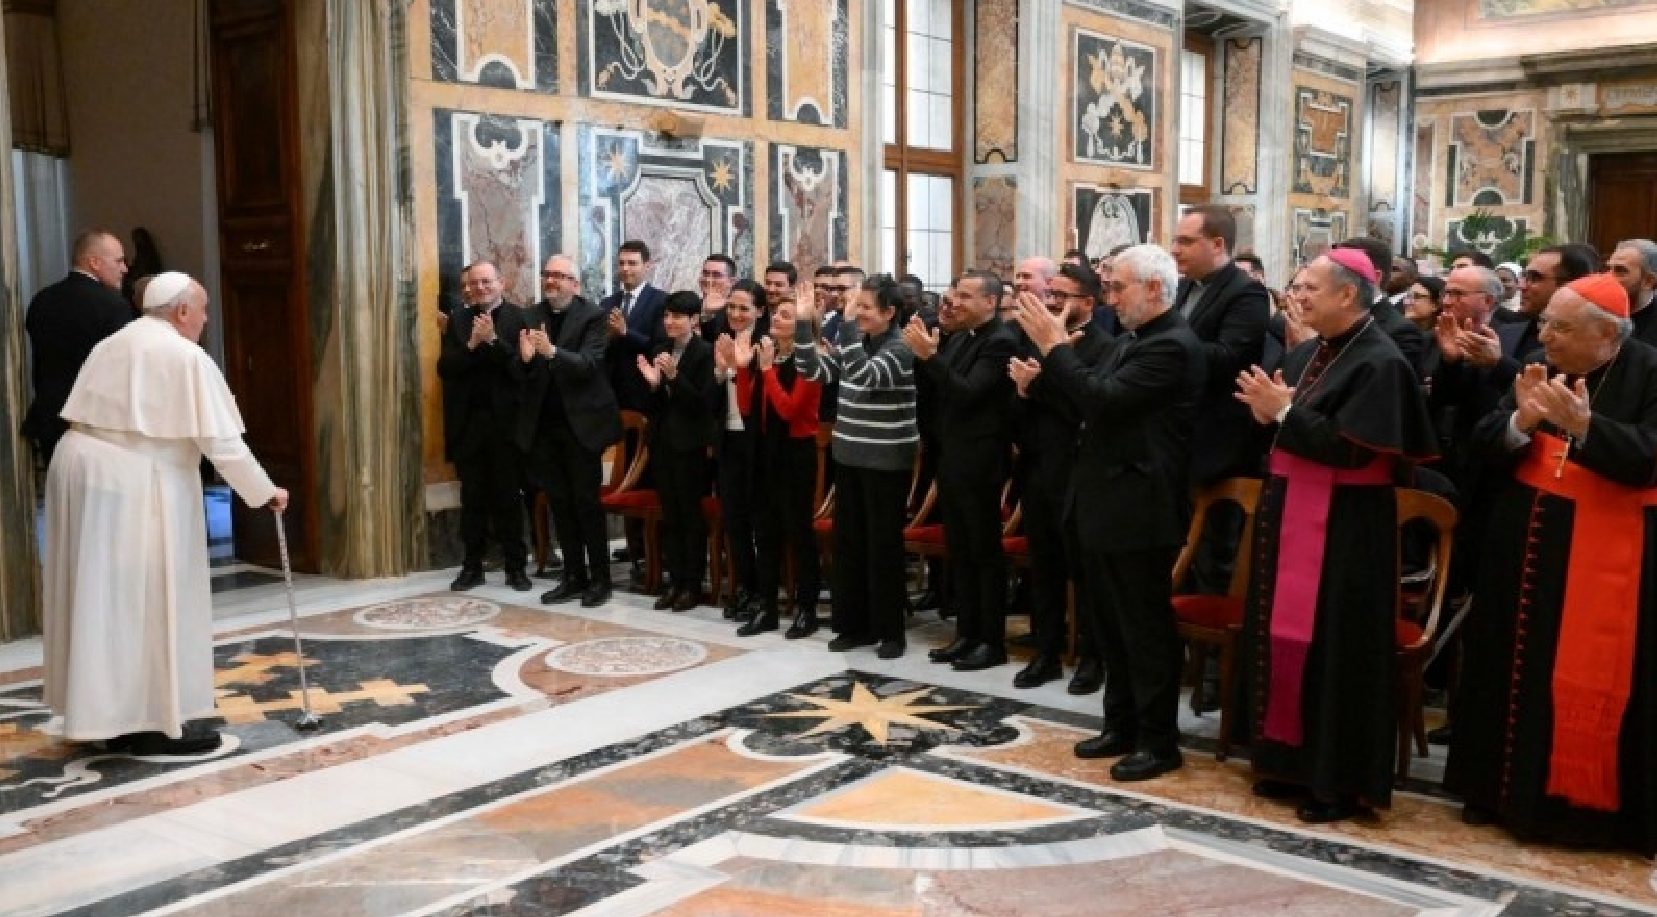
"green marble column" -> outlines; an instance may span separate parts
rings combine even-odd
[[[24,317],[26,304],[18,287],[18,248],[15,234],[15,177],[11,168],[10,116],[5,68],[0,66],[0,154],[0,181],[0,643],[39,632],[40,625],[39,586],[40,575],[34,528],[34,489],[31,451],[18,432],[29,397],[24,340]],[[0,17],[0,48],[4,47],[4,17]]]

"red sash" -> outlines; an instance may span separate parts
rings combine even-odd
[[[1657,488],[1636,488],[1619,484],[1562,457],[1568,453],[1566,442],[1538,431],[1533,437],[1529,453],[1516,472],[1517,480],[1541,492],[1573,501],[1574,513],[1552,684],[1553,723],[1547,792],[1580,807],[1614,812],[1619,806],[1619,734],[1630,693],[1634,666],[1644,534],[1643,513],[1647,506],[1657,505]]]
[[[1393,464],[1390,457],[1383,455],[1359,469],[1337,469],[1274,449],[1270,457],[1270,473],[1287,479],[1282,515],[1270,629],[1269,680],[1263,733],[1268,739],[1295,747],[1303,743],[1302,698],[1305,666],[1313,635],[1326,546],[1328,520],[1334,487],[1342,485],[1391,485]]]

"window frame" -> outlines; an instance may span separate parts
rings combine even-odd
[[[965,135],[964,3],[950,2],[951,114],[950,149],[938,149],[908,145],[908,0],[876,0],[893,3],[895,35],[893,60],[895,121],[894,142],[883,142],[882,170],[895,172],[894,218],[895,277],[910,273],[908,194],[910,175],[948,177],[952,182],[952,206],[951,259],[956,273],[963,269],[965,235],[963,228],[966,170],[964,161]],[[922,278],[929,288],[943,287],[953,278]],[[884,270],[878,245],[874,254],[875,270]],[[880,206],[877,178],[874,206]]]
[[[1214,93],[1217,54],[1215,41],[1203,33],[1187,32],[1181,47],[1180,70],[1181,77],[1179,111],[1183,113],[1186,88],[1183,82],[1183,52],[1201,55],[1204,59],[1203,123],[1204,127],[1201,163],[1202,183],[1188,184],[1181,180],[1179,184],[1179,201],[1181,205],[1208,204],[1213,198],[1215,185],[1214,176],[1215,125],[1214,112],[1216,107]],[[1182,133],[1176,137],[1175,175],[1178,180],[1184,153],[1185,139]]]

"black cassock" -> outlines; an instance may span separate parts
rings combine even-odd
[[[1332,489],[1311,641],[1306,653],[1299,708],[1302,736],[1298,746],[1265,738],[1272,659],[1271,627],[1288,479],[1276,473],[1267,476],[1256,518],[1242,645],[1251,760],[1260,774],[1302,785],[1327,796],[1350,795],[1377,806],[1389,804],[1395,731],[1395,618],[1398,583],[1395,493],[1392,484],[1336,484]],[[1379,326],[1361,324],[1335,340],[1305,342],[1287,355],[1281,367],[1286,380],[1297,388],[1296,401],[1277,432],[1275,450],[1328,467],[1351,470],[1373,466],[1379,458],[1394,465],[1434,458],[1437,444],[1415,370]]]
[[[1503,438],[1515,405],[1512,393],[1474,431],[1473,446],[1488,464],[1498,490],[1482,543],[1484,548],[1472,609],[1464,625],[1464,666],[1453,713],[1456,726],[1444,785],[1469,803],[1496,812],[1504,824],[1521,836],[1569,843],[1628,847],[1649,856],[1657,852],[1657,588],[1657,508],[1634,509],[1640,501],[1629,491],[1630,525],[1610,537],[1644,539],[1639,556],[1638,605],[1631,688],[1615,747],[1620,805],[1614,812],[1585,808],[1548,792],[1554,725],[1553,684],[1577,508],[1573,500],[1541,492],[1513,477],[1530,448],[1509,449]],[[1594,416],[1583,444],[1571,447],[1570,461],[1600,477],[1631,488],[1650,488],[1657,480],[1657,351],[1629,341],[1613,363],[1586,376]],[[1558,448],[1543,458],[1552,464]]]

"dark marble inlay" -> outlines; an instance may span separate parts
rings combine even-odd
[[[1103,12],[1166,29],[1174,29],[1177,23],[1177,14],[1165,7],[1136,0],[1065,0],[1070,4]]]
[[[773,144],[771,173],[774,186],[771,191],[770,250],[773,257],[792,261],[803,277],[809,277],[818,266],[829,264],[847,256],[849,231],[846,153],[840,150]]]
[[[645,4],[619,3],[612,0],[577,0],[577,56],[581,94],[636,103],[750,115],[748,44],[748,2],[741,0],[678,0]]]
[[[557,22],[558,0],[530,0],[529,21],[531,53],[529,60],[517,60],[511,65],[499,60],[485,62],[471,78],[462,73],[472,62],[462,60],[460,37],[467,25],[461,0],[430,0],[430,20],[432,79],[439,82],[476,84],[506,89],[527,89],[554,94],[558,93]],[[519,43],[511,52],[499,51],[490,52],[509,59],[524,46]],[[516,71],[526,66],[534,72],[530,79]]]
[[[1362,71],[1349,65],[1300,51],[1293,54],[1293,66],[1349,82],[1360,82],[1364,76]]]
[[[842,128],[847,127],[849,36],[849,21],[846,0],[766,0],[767,115],[771,120],[790,121]],[[784,97],[785,72],[789,65],[790,48],[803,39],[796,33],[785,29],[785,7],[798,10],[808,3],[826,3],[830,8],[830,33],[827,37],[827,53],[830,57],[830,98],[823,100],[832,110],[824,113],[818,105],[806,103],[793,116],[784,108],[793,106],[796,100]]]

